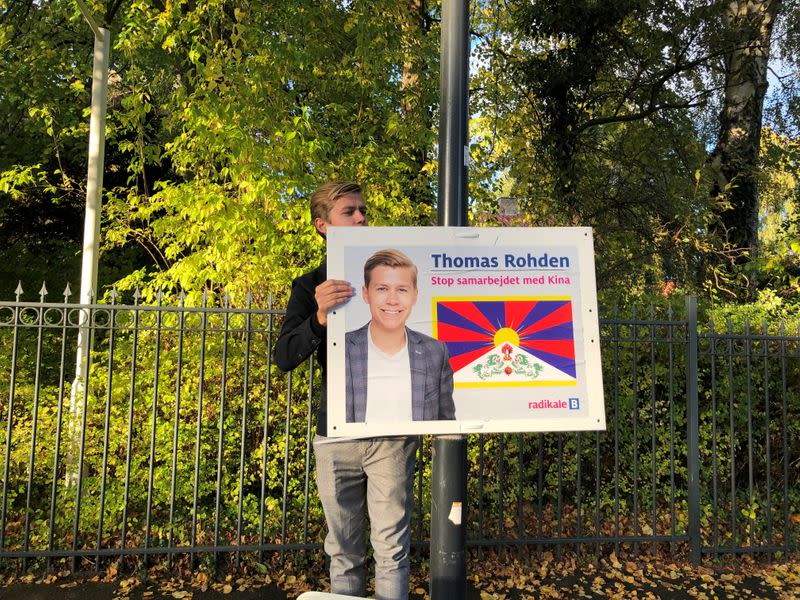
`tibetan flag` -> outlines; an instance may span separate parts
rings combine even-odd
[[[434,298],[434,337],[446,343],[450,355],[455,387],[540,386],[576,386],[576,368],[572,304],[570,299],[542,299],[532,298],[505,300],[472,298],[468,299]]]

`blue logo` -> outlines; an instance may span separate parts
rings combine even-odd
[[[579,410],[580,406],[580,402],[579,398],[574,397],[568,399],[568,405],[570,410]]]

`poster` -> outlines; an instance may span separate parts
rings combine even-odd
[[[605,422],[592,232],[590,228],[567,228],[333,227],[328,230],[327,266],[329,278],[347,280],[357,293],[328,316],[328,434],[333,437],[391,435],[596,430],[605,429]],[[402,351],[392,345],[398,331],[404,331]],[[370,285],[365,286],[365,265],[370,266]],[[387,257],[401,266],[386,266]]]

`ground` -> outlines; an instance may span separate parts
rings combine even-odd
[[[634,562],[618,560],[613,554],[596,562],[568,560],[556,561],[546,553],[536,564],[522,564],[510,556],[484,553],[481,557],[471,557],[468,567],[467,600],[518,600],[530,598],[607,598],[727,599],[746,598],[787,599],[800,598],[800,562],[760,563],[746,558],[737,560],[737,566],[700,566],[643,559]],[[212,579],[202,570],[185,570],[181,576],[153,569],[147,576],[132,577],[118,574],[114,568],[102,573],[91,572],[72,575],[65,571],[43,577],[10,575],[0,577],[0,600],[224,600],[289,600],[308,590],[326,590],[327,582],[317,565],[284,563],[279,577],[260,574],[248,574],[245,567],[238,576],[230,575]],[[416,563],[412,573],[412,600],[429,600],[425,563]]]

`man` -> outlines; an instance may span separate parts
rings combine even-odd
[[[346,422],[399,422],[456,418],[453,400],[453,375],[445,344],[419,332],[407,328],[406,323],[417,300],[417,269],[408,256],[397,250],[388,249],[377,252],[366,261],[364,268],[363,300],[370,308],[371,320],[361,328],[346,334]]]
[[[314,445],[318,488],[328,528],[324,547],[330,558],[331,589],[333,593],[361,596],[366,594],[366,512],[369,511],[371,538],[376,565],[375,588],[377,600],[406,600],[408,596],[410,533],[410,519],[413,502],[413,477],[415,456],[419,443],[418,437],[371,438],[355,440],[328,439],[326,409],[326,331],[328,311],[344,303],[354,295],[354,288],[346,281],[327,279],[324,261],[318,268],[294,280],[285,318],[275,349],[275,363],[285,372],[297,367],[315,351],[322,370],[322,380],[317,430]],[[360,185],[346,182],[328,182],[312,195],[310,204],[312,220],[318,233],[324,238],[329,226],[365,226],[368,222]]]

